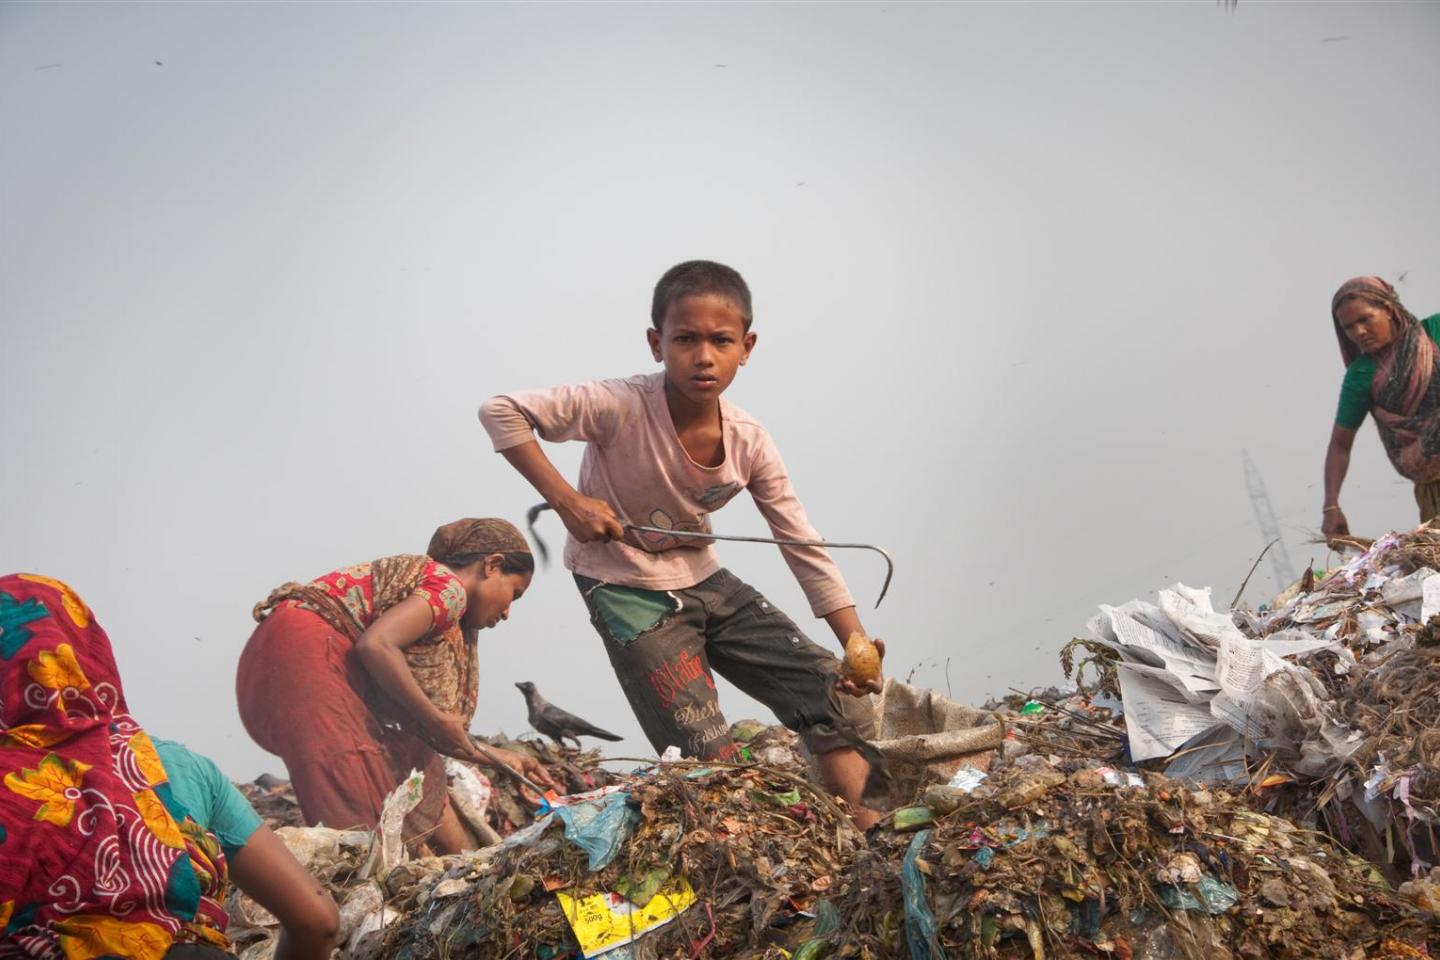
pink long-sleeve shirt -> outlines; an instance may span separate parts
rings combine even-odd
[[[664,373],[497,395],[481,405],[480,418],[498,452],[531,441],[535,434],[548,441],[586,441],[577,488],[582,494],[609,502],[623,519],[644,526],[710,533],[709,516],[747,488],[776,538],[821,539],[808,520],[773,441],[760,423],[722,397],[719,402],[726,460],[716,468],[697,464],[680,444],[664,394]],[[721,568],[714,546],[688,538],[632,532],[638,547],[626,542],[581,542],[567,537],[564,564],[575,573],[609,583],[659,590],[692,587]],[[828,552],[818,547],[780,547],[817,618],[854,604],[841,574]]]

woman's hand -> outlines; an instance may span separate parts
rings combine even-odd
[[[479,756],[478,764],[492,769],[496,768],[497,763],[503,764],[526,778],[543,790],[551,790],[558,791],[562,789],[549,775],[545,767],[532,757],[509,749],[486,745],[483,753],[476,751]],[[521,783],[520,792],[526,802],[534,806],[539,806],[543,799]]]
[[[498,761],[546,790],[557,790],[561,789],[538,760],[520,752],[488,745],[481,750],[464,726],[456,717],[442,714],[427,733],[427,741],[440,753],[478,765],[494,768]],[[531,801],[537,805],[541,798],[535,796]]]
[[[474,747],[470,733],[464,724],[456,717],[436,711],[436,716],[427,723],[423,738],[439,753],[458,759],[476,763],[486,762],[484,756]]]
[[[1349,535],[1348,522],[1337,504],[1348,468],[1351,452],[1357,431],[1336,424],[1333,428],[1325,459],[1324,472],[1324,502],[1321,529],[1327,541],[1336,536]]]
[[[498,760],[543,788],[553,790],[561,789],[559,785],[552,779],[543,765],[535,758],[519,752],[497,747],[486,747],[486,751]],[[490,761],[489,765],[493,766],[494,761]],[[482,758],[481,763],[487,762]]]
[[[1323,512],[1321,530],[1327,541],[1337,536],[1348,536],[1350,532],[1347,519],[1338,505],[1333,505],[1325,508]]]

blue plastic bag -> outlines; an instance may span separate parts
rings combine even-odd
[[[1239,894],[1235,887],[1204,875],[1197,884],[1180,887],[1169,885],[1159,885],[1162,902],[1171,910],[1203,912],[1213,915],[1223,914],[1239,902]]]
[[[902,863],[902,890],[905,906],[905,915],[904,927],[911,960],[945,960],[946,955],[938,941],[935,918],[926,897],[924,876],[916,862],[929,839],[932,831],[927,829],[917,833],[906,851]]]
[[[628,792],[617,792],[600,799],[555,809],[555,814],[563,822],[565,838],[585,851],[588,856],[588,869],[593,872],[603,869],[617,856],[641,819],[640,813],[628,804],[629,796]]]

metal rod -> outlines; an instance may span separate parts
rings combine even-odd
[[[837,542],[822,540],[772,538],[687,531],[640,525],[622,520],[623,527],[632,531],[675,537],[686,537],[698,539],[768,544],[783,546],[811,546],[842,549],[863,549],[880,554],[887,564],[887,570],[876,605],[877,609],[886,595],[894,573],[894,561],[886,550],[874,544]],[[548,560],[548,550],[534,526],[541,512],[553,508],[547,503],[540,503],[527,510],[527,522],[542,562]]]
[[[624,524],[627,529],[639,532],[700,539],[769,544],[787,546],[810,546],[845,549],[863,549],[873,551],[881,555],[887,564],[887,572],[875,607],[879,607],[887,592],[894,572],[893,560],[885,549],[872,544],[835,542],[822,540],[771,538],[686,531],[639,525],[628,522]]]

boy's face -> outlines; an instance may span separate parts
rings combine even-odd
[[[647,335],[654,359],[664,363],[668,382],[672,389],[698,404],[716,400],[733,381],[740,366],[746,362],[756,342],[756,334],[745,331],[742,313],[732,301],[723,296],[707,294],[682,298],[671,304],[658,331],[651,327]]]

